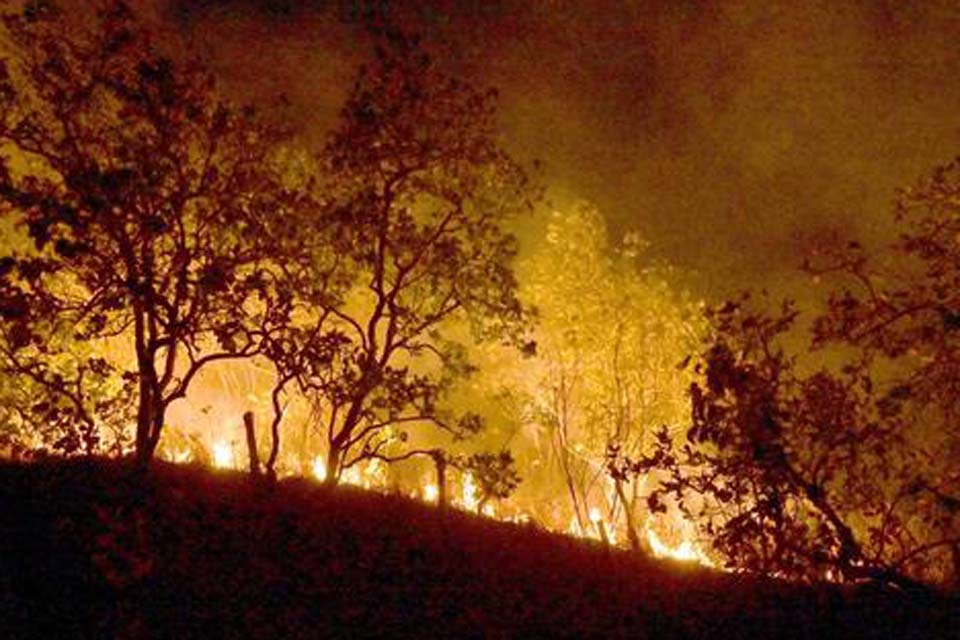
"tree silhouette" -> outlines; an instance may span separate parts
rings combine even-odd
[[[821,357],[816,367],[787,351],[789,333],[799,313],[787,302],[776,314],[756,310],[746,296],[710,312],[713,334],[696,367],[703,380],[691,386],[692,424],[681,446],[662,433],[655,453],[628,462],[611,460],[611,472],[625,476],[661,469],[669,475],[650,496],[651,509],[661,508],[664,495],[676,497],[730,565],[806,579],[875,579],[913,591],[923,584],[955,584],[960,574],[960,434],[957,421],[960,345],[955,319],[960,313],[960,168],[956,162],[938,170],[931,179],[901,194],[896,215],[905,232],[884,259],[871,258],[856,241],[816,256],[805,268],[817,278],[840,276],[823,312],[814,319],[812,345]]]
[[[515,467],[515,462],[511,454],[507,451],[502,451],[496,454],[485,452],[474,454],[458,462],[456,466],[468,473],[474,478],[479,494],[476,507],[478,513],[482,513],[487,503],[491,500],[501,500],[510,496],[520,483],[521,479]]]
[[[474,339],[494,339],[520,344],[527,317],[518,299],[511,265],[516,242],[503,226],[511,217],[529,209],[536,194],[523,170],[497,145],[494,117],[495,93],[481,92],[441,72],[412,38],[391,34],[383,36],[374,63],[361,70],[323,155],[325,170],[320,186],[325,202],[316,215],[336,259],[318,261],[319,281],[353,283],[343,295],[332,295],[327,288],[303,292],[311,312],[296,317],[286,336],[271,353],[281,379],[291,379],[310,400],[325,437],[328,481],[336,482],[344,470],[366,459],[387,458],[403,449],[408,427],[434,425],[458,438],[477,432],[483,425],[477,416],[444,410],[443,397],[454,381],[470,373],[464,344]]]
[[[194,64],[179,64],[157,53],[123,2],[105,3],[90,29],[43,4],[4,19],[14,52],[0,66],[0,135],[4,155],[0,171],[0,205],[6,219],[27,230],[31,242],[3,258],[2,305],[5,368],[22,376],[54,366],[45,346],[54,343],[60,351],[76,350],[69,341],[115,350],[114,362],[130,362],[135,386],[136,453],[141,464],[150,461],[160,437],[168,405],[185,395],[197,372],[213,361],[249,356],[260,346],[242,316],[254,321],[268,310],[258,299],[270,239],[289,226],[280,221],[299,195],[287,185],[275,159],[280,134],[260,124],[251,109],[238,110],[219,97],[210,76]],[[73,383],[60,373],[44,373],[45,381],[35,380],[61,404],[89,368],[73,365]],[[77,418],[86,422],[76,401]]]

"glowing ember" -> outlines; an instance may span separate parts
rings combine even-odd
[[[688,562],[697,562],[703,565],[710,567],[714,566],[713,562],[700,550],[696,544],[686,539],[682,540],[680,544],[676,546],[671,546],[662,541],[662,540],[648,522],[646,529],[646,538],[649,546],[652,552],[656,557],[665,558]]]
[[[325,461],[322,456],[317,455],[314,459],[312,465],[312,476],[319,481],[324,481],[327,477],[327,469]]]
[[[379,460],[370,460],[365,463],[358,463],[343,471],[340,480],[342,483],[369,489],[375,488],[383,486],[386,478],[385,465]]]
[[[476,510],[479,502],[478,493],[478,488],[471,473],[466,473],[463,478],[462,493],[462,499],[463,507],[467,510],[472,511]]]
[[[164,460],[177,464],[182,464],[190,462],[192,459],[192,453],[189,449],[186,448],[182,449],[168,449],[159,454]]]
[[[354,466],[342,471],[340,479],[342,483],[356,486],[360,486],[364,485],[362,476],[358,468]]]
[[[688,562],[695,562],[708,567],[716,566],[695,541],[690,523],[677,518],[673,528],[680,530],[678,535],[672,536],[680,542],[674,545],[665,541],[650,522],[645,525],[644,532],[648,548],[654,556]],[[597,507],[590,507],[582,527],[576,517],[571,518],[566,533],[574,537],[601,541],[612,546],[617,544],[617,527],[605,521],[602,510]],[[530,522],[530,516],[512,516],[506,513],[500,514],[494,504],[488,503],[480,507],[480,490],[472,473],[462,475],[460,499],[452,501],[454,506],[469,512],[479,512],[486,517],[517,522]],[[387,481],[387,467],[379,459],[354,465],[342,472],[340,482],[368,489],[383,488]],[[223,439],[212,444],[212,462],[214,467],[222,469],[236,468],[237,462],[233,444]],[[436,504],[439,500],[439,487],[425,478],[419,489],[410,493],[411,497],[418,497],[425,502]],[[312,459],[310,470],[312,477],[321,482],[327,480],[328,474],[325,455],[318,455]],[[190,448],[175,448],[167,450],[165,457],[173,463],[187,463],[195,458]],[[283,477],[296,474],[291,468],[279,469]],[[828,581],[834,576],[827,575]]]
[[[232,468],[234,465],[234,458],[232,448],[228,442],[218,441],[213,445],[213,456],[214,466],[218,468]]]

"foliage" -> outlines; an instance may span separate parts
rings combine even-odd
[[[0,446],[15,456],[54,453],[64,454],[108,452],[115,455],[122,454],[131,442],[127,428],[135,385],[133,378],[118,373],[116,368],[104,358],[93,355],[81,357],[69,350],[49,347],[49,343],[36,350],[41,356],[28,362],[21,354],[4,358],[4,376],[8,382],[0,399]]]
[[[878,579],[912,590],[922,583],[955,584],[960,576],[960,484],[957,385],[960,362],[955,318],[960,317],[960,241],[960,173],[957,162],[938,170],[931,180],[901,194],[896,218],[906,229],[885,262],[869,257],[857,242],[818,256],[805,267],[818,278],[826,274],[844,277],[813,324],[813,346],[826,358],[841,358],[844,364],[806,372],[801,361],[786,352],[783,341],[798,315],[788,303],[776,315],[752,310],[745,299],[724,305],[710,314],[714,332],[697,366],[704,379],[692,386],[692,423],[683,447],[673,446],[668,436],[662,434],[657,451],[612,471],[627,475],[665,468],[671,474],[651,497],[651,508],[658,508],[664,494],[679,499],[730,565],[800,578]]]
[[[2,260],[3,369],[20,380],[26,376],[51,407],[67,403],[86,430],[102,418],[83,413],[105,410],[88,385],[104,384],[107,366],[102,359],[69,362],[68,373],[52,371],[59,358],[89,349],[114,351],[111,367],[128,367],[135,383],[136,449],[141,462],[149,461],[158,442],[168,405],[185,395],[194,376],[211,361],[251,355],[259,346],[250,328],[239,321],[245,314],[262,321],[270,311],[260,295],[268,247],[284,213],[296,205],[300,193],[288,187],[272,161],[281,135],[259,124],[253,111],[236,109],[217,96],[211,77],[194,64],[179,64],[157,53],[122,1],[105,3],[89,30],[48,5],[31,5],[25,12],[5,17],[6,30],[14,47],[0,67],[0,204],[4,216],[28,231],[33,247],[20,247]]]
[[[471,474],[477,484],[479,495],[477,510],[482,511],[485,504],[491,499],[500,500],[508,498],[520,484],[521,479],[515,465],[515,460],[509,451],[502,451],[496,454],[486,452],[473,454],[455,466]]]
[[[312,401],[328,452],[328,478],[334,483],[344,470],[366,459],[401,454],[409,426],[434,425],[458,438],[477,432],[483,425],[477,416],[445,410],[443,400],[454,381],[471,373],[466,346],[477,340],[494,339],[521,345],[527,316],[517,297],[511,262],[516,252],[515,240],[503,227],[508,219],[529,209],[536,194],[523,171],[498,147],[494,122],[495,96],[443,74],[412,39],[393,34],[384,36],[373,64],[361,70],[324,153],[325,171],[321,187],[325,199],[317,217],[336,260],[321,263],[322,281],[351,283],[345,294],[301,292],[310,311],[292,318],[284,337],[269,354],[281,373]],[[461,328],[467,323],[471,330],[468,337]]]
[[[540,446],[534,455],[548,463],[551,487],[556,487],[557,473],[566,487],[574,516],[585,531],[591,505],[614,512],[630,512],[639,487],[626,487],[619,497],[607,484],[604,464],[606,447],[612,442],[628,456],[646,451],[652,439],[647,425],[678,422],[686,413],[685,392],[690,374],[677,372],[677,365],[696,343],[702,323],[691,300],[671,290],[667,270],[644,259],[642,242],[636,234],[627,234],[619,244],[609,243],[607,228],[599,211],[584,203],[552,213],[546,224],[544,245],[526,263],[522,273],[525,297],[538,311],[540,320],[537,332],[538,358],[520,370],[528,397],[527,412],[535,425]],[[629,534],[632,515],[624,513]]]

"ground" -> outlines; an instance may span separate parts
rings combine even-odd
[[[329,489],[306,480],[285,481],[273,487],[251,482],[245,475],[157,463],[146,477],[119,463],[102,461],[54,461],[30,464],[0,463],[0,637],[241,638],[415,637],[448,638],[812,638],[960,638],[958,608],[945,599],[919,601],[873,587],[803,586],[668,563],[543,531],[533,526],[500,523],[454,511],[447,512],[404,498],[345,488]]]

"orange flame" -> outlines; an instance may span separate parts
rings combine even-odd
[[[652,552],[656,557],[672,559],[687,562],[696,562],[708,567],[714,567],[714,563],[699,547],[695,542],[685,536],[678,545],[672,546],[665,543],[648,522],[645,528],[647,542]]]
[[[235,464],[233,450],[229,443],[222,441],[217,441],[213,447],[213,457],[214,467],[224,469],[233,468]]]

